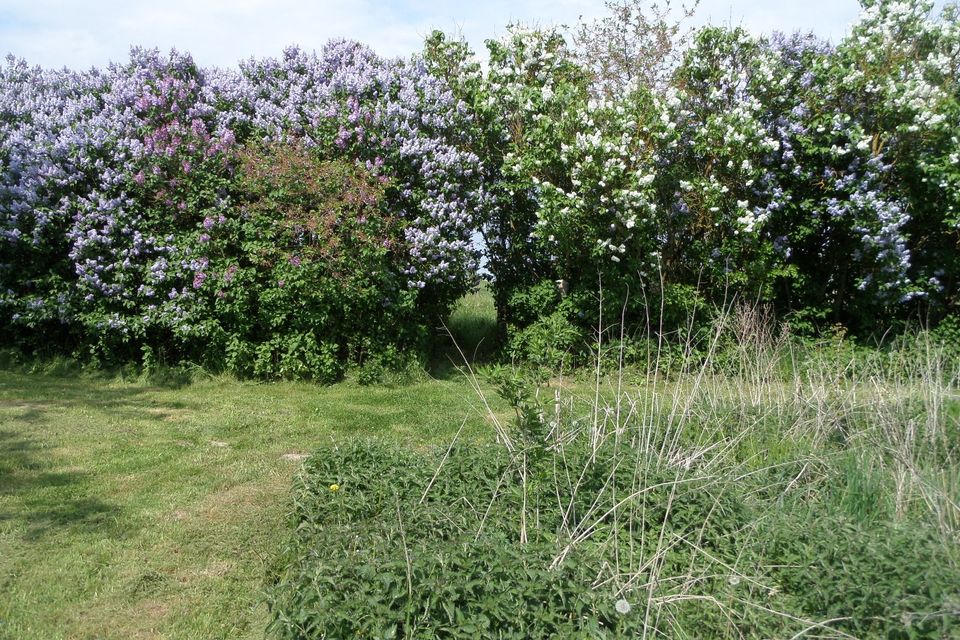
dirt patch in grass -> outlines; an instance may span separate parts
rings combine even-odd
[[[184,408],[160,407],[146,409],[146,414],[152,417],[168,422],[186,422],[192,420],[196,414],[193,410]]]
[[[199,580],[224,577],[236,571],[236,563],[225,560],[215,560],[202,568],[193,569],[180,573],[175,579],[180,583],[188,583]]]
[[[278,480],[271,477],[265,477],[262,484],[246,483],[238,484],[217,490],[204,497],[190,512],[200,521],[211,521],[211,523],[223,523],[246,519],[253,509],[260,509],[263,505],[273,503],[276,497],[283,495],[289,485],[289,478]]]

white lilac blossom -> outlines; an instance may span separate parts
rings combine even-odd
[[[474,91],[479,112],[488,114],[493,149],[485,157],[489,190],[500,197],[487,240],[494,264],[502,247],[521,248],[531,271],[592,289],[603,273],[605,286],[630,285],[660,269],[665,280],[725,291],[732,287],[757,292],[791,291],[777,302],[837,310],[837,317],[877,316],[876,311],[926,293],[931,281],[941,296],[949,296],[930,267],[945,260],[957,263],[952,243],[957,229],[958,125],[950,91],[960,70],[957,19],[931,17],[929,4],[869,2],[851,37],[834,47],[811,35],[797,34],[755,38],[741,30],[706,28],[697,33],[667,85],[643,92],[631,84],[616,91],[593,91],[569,64],[570,50],[556,31],[517,30],[493,44],[484,90]]]

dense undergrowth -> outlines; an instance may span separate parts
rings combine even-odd
[[[597,367],[593,377],[549,378],[502,368],[485,371],[516,411],[512,422],[490,414],[498,445],[482,446],[453,442],[432,452],[413,452],[370,440],[323,448],[310,458],[294,486],[290,539],[273,573],[270,601],[274,632],[285,638],[354,637],[845,637],[948,638],[960,631],[960,475],[959,361],[925,338],[873,356],[835,343],[798,350],[791,342],[763,330],[755,314],[743,311],[717,327],[704,355],[658,359],[656,368]]]

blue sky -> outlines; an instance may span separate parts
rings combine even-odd
[[[330,37],[347,37],[365,42],[384,55],[406,55],[419,49],[424,36],[436,27],[448,32],[462,32],[478,50],[485,39],[503,34],[505,26],[512,21],[543,25],[576,23],[579,17],[591,18],[603,14],[603,2],[584,0],[482,0],[473,3],[414,0],[387,2],[376,0],[313,1],[309,0],[104,0],[100,2],[70,2],[66,0],[0,0],[0,54],[9,52],[42,66],[81,68],[104,65],[110,60],[125,60],[130,44],[189,51],[201,65],[228,66],[250,56],[278,55],[286,45],[296,43],[308,49],[318,48]],[[838,41],[856,17],[859,8],[856,0],[701,0],[696,21],[741,25],[755,32],[804,29]]]

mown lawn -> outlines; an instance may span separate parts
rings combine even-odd
[[[261,638],[267,615],[261,599],[265,569],[284,530],[291,480],[305,455],[319,445],[367,435],[419,447],[448,442],[465,418],[464,439],[484,439],[490,434],[466,380],[427,380],[394,388],[363,387],[348,383],[327,387],[299,383],[259,384],[214,378],[175,388],[129,380],[37,375],[0,371],[0,638]]]

